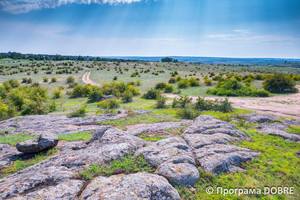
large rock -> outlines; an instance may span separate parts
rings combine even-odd
[[[226,172],[234,172],[238,169],[243,170],[239,167],[242,163],[257,157],[261,154],[260,153],[252,151],[252,150],[240,147],[233,145],[215,144],[213,145],[205,146],[199,149],[196,149],[195,152],[196,158],[205,172],[211,172],[217,174],[223,173]]]
[[[240,167],[241,163],[256,157],[260,154],[259,153],[243,148],[229,144],[235,141],[244,140],[249,140],[250,138],[244,133],[240,131],[233,125],[224,121],[219,120],[211,116],[207,116],[203,115],[195,119],[193,125],[191,126],[184,132],[183,137],[191,148],[195,156],[196,162],[202,167],[205,172],[211,172],[217,174],[225,172],[234,172],[242,170]]]
[[[17,156],[19,152],[16,149],[16,148],[10,145],[6,144],[0,144],[0,169],[10,166],[16,158],[16,154]]]
[[[300,135],[289,133],[285,131],[291,128],[290,125],[296,126],[300,126],[300,122],[299,121],[294,119],[290,119],[286,120],[276,115],[266,114],[262,114],[252,113],[254,114],[250,114],[242,115],[242,117],[246,118],[246,122],[249,123],[260,123],[260,125],[258,126],[253,127],[259,130],[257,131],[264,134],[265,134],[282,137],[284,139],[288,141],[300,142]]]
[[[40,135],[38,139],[36,139],[24,141],[17,143],[16,147],[18,151],[25,153],[36,153],[44,151],[50,149],[54,147],[58,144],[58,139],[57,137],[53,135],[48,133],[43,133],[45,134]]]
[[[97,122],[120,119],[126,117],[129,113],[122,113],[120,114],[107,114],[97,115],[89,117],[84,117],[68,118],[67,116],[39,115],[28,116],[16,117],[2,121],[0,123],[0,132],[5,131],[10,134],[22,132],[25,133],[29,133],[33,135],[38,135],[42,134],[46,130],[51,133],[55,135],[68,134],[81,132],[92,131],[97,131],[103,128],[97,124]],[[131,113],[142,114],[148,113],[151,111],[131,111]]]
[[[192,121],[190,120],[183,120],[179,122],[163,122],[151,124],[143,124],[137,127],[138,128],[131,129],[127,131],[129,134],[136,135],[143,133],[148,133],[146,132],[152,133],[156,131],[171,129],[180,129],[178,128],[186,129],[186,127],[192,124]]]
[[[99,177],[94,179],[86,188],[81,195],[79,199],[90,200],[98,199],[117,200],[123,199],[130,200],[180,200],[180,197],[176,189],[172,187],[166,179],[160,176],[152,174],[146,173],[136,173],[138,174],[124,175],[119,175],[108,177]]]
[[[73,177],[73,171],[65,167],[59,166],[60,167],[54,166],[50,166],[51,164],[43,163],[46,165],[37,164],[29,167],[21,171],[7,177],[3,179],[0,179],[0,199],[5,199],[19,196],[20,195],[24,195],[28,192],[39,190],[43,187],[54,186],[59,184]]]
[[[178,185],[183,187],[193,185],[198,181],[200,176],[199,173],[198,169],[193,165],[188,163],[179,163],[175,164],[173,163],[168,162],[161,164],[158,168],[157,173],[165,177],[169,180],[170,183]]]
[[[158,167],[157,173],[167,178],[170,182],[181,186],[194,185],[199,178],[199,173],[196,167],[195,168],[196,163],[193,157],[193,154],[190,148],[182,138],[176,137],[166,139],[156,142],[152,143],[146,147],[140,149],[134,154],[137,156],[142,156],[154,167]]]
[[[280,120],[284,118],[281,117],[276,115],[268,114],[250,113],[252,114],[246,114],[240,115],[244,118],[248,120],[246,121],[249,123],[268,123],[274,120]]]
[[[51,186],[32,192],[29,193],[25,195],[20,195],[17,197],[10,199],[13,200],[22,200],[26,199],[30,200],[33,199],[54,200],[74,200],[79,193],[84,183],[83,181],[79,180],[67,180],[62,182],[57,185]]]
[[[59,148],[60,150],[59,154],[57,154],[37,164],[31,166],[10,176],[0,180],[0,199],[16,197],[20,195],[25,196],[33,191],[38,191],[46,187],[45,192],[48,190],[48,187],[55,186],[65,183],[69,180],[74,178],[74,175],[78,173],[86,167],[95,164],[107,164],[116,159],[120,159],[122,156],[127,155],[145,145],[145,141],[139,138],[126,133],[118,129],[110,128],[100,137],[88,144],[84,141],[80,142],[71,142]],[[50,188],[49,191],[57,190],[54,188]],[[68,190],[66,190],[67,194]]]

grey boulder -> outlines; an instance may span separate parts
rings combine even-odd
[[[50,149],[54,147],[58,144],[58,139],[57,137],[53,135],[48,133],[43,133],[45,134],[40,135],[38,139],[29,140],[21,142],[19,142],[16,146],[17,150],[24,153],[36,153]]]
[[[164,178],[160,176],[152,174],[141,172],[141,173],[126,175],[121,174],[109,177],[97,177],[88,185],[79,198],[81,200],[96,200],[100,199],[105,200],[118,200],[122,199],[131,200],[180,200],[180,197],[176,189],[172,187],[168,181]]]
[[[197,168],[193,165],[188,163],[180,163],[176,164],[172,163],[162,163],[164,164],[160,165],[157,171],[158,174],[168,179],[170,183],[178,185],[183,187],[193,185],[197,182],[200,176],[199,177],[199,172]]]

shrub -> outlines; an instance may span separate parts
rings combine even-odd
[[[198,111],[194,110],[192,106],[187,106],[189,107],[183,108],[177,111],[176,115],[181,118],[186,119],[195,119],[198,115],[199,117],[200,113]]]
[[[53,93],[53,99],[58,99],[62,97],[63,95],[62,91],[60,90],[54,90]]]
[[[56,111],[57,109],[58,104],[57,104],[55,100],[54,100],[50,102],[49,107],[49,111],[52,112]]]
[[[275,93],[293,92],[297,92],[297,90],[295,87],[296,84],[295,83],[291,78],[286,75],[281,73],[278,73],[266,79],[263,83],[263,85],[264,89],[270,92]]]
[[[47,83],[48,82],[48,78],[46,77],[44,77],[43,80],[43,82]]]
[[[170,78],[168,82],[169,84],[173,84],[176,83],[176,79],[174,78]]]
[[[233,108],[231,104],[226,97],[225,100],[216,100],[215,102],[214,109],[215,111],[219,111],[225,113],[232,112],[233,110]]]
[[[83,106],[77,110],[75,110],[67,116],[71,117],[69,118],[78,117],[84,117],[86,114],[86,106]]]
[[[203,98],[199,97],[198,97],[196,102],[195,105],[195,109],[201,111],[212,110],[214,106],[213,105],[212,101],[208,101]]]
[[[151,89],[147,91],[143,96],[144,99],[156,99],[159,95],[160,97],[160,91],[155,89]]]
[[[184,88],[188,88],[190,83],[189,83],[188,79],[180,79],[182,80],[178,81],[178,88],[183,89]]]
[[[131,91],[127,90],[122,94],[122,101],[126,103],[134,101],[133,100],[133,95]]]
[[[10,79],[10,80],[3,82],[3,84],[6,90],[10,90],[10,89],[19,87],[20,85],[20,84],[17,80],[13,79]]]
[[[15,107],[12,107],[5,104],[0,103],[0,120],[4,120],[15,116],[17,112],[16,111]]]
[[[270,96],[270,93],[266,91],[260,91],[254,88],[248,87],[250,86],[245,86],[234,79],[230,80],[218,82],[217,86],[215,88],[207,90],[207,93],[220,96],[249,96],[256,97],[262,95],[263,97],[268,96]]]
[[[165,93],[170,93],[174,92],[174,86],[172,85],[167,85],[164,90]]]
[[[39,98],[39,99],[35,101],[31,100],[27,100],[25,104],[22,106],[22,110],[21,114],[24,115],[31,115],[35,114],[40,115],[44,115],[49,113],[49,107],[43,102],[42,98]]]
[[[205,82],[206,86],[211,86],[212,84],[212,80],[208,78],[206,79],[204,79],[204,84]]]
[[[167,84],[165,83],[158,83],[157,85],[156,83],[155,89],[160,89],[161,90],[165,88],[166,88]]]
[[[165,108],[166,106],[166,98],[160,95],[161,96],[157,97],[157,99],[156,108],[161,109],[161,108]]]
[[[117,99],[116,98],[112,98],[110,99],[109,99],[102,101],[97,104],[98,107],[105,109],[114,109],[119,107],[119,103]]]
[[[200,85],[199,81],[194,78],[190,78],[189,81],[189,85],[193,87],[197,86],[201,86]]]
[[[180,96],[179,99],[177,98],[174,99],[172,104],[172,108],[179,108],[177,107],[181,108],[184,108],[192,102],[192,98],[190,98],[187,96]]]
[[[56,77],[52,77],[51,80],[52,84],[53,83],[57,82],[57,78]]]
[[[75,80],[74,76],[69,76],[68,78],[67,76],[66,83],[69,84],[74,84],[75,82]]]
[[[95,87],[89,92],[88,97],[88,101],[91,102],[95,102],[100,101],[103,96],[103,94],[100,88],[99,87]]]
[[[114,76],[113,80],[115,81],[119,78],[117,76]]]

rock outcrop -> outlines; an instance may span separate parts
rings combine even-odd
[[[183,120],[179,122],[163,122],[151,124],[144,124],[134,129],[131,129],[126,132],[133,135],[137,135],[143,133],[149,133],[162,130],[173,129],[177,129],[181,128],[185,129],[192,124],[192,120]]]
[[[120,119],[126,117],[128,113],[127,112],[123,112],[119,114],[109,114],[97,115],[90,117],[80,118],[82,117],[70,118],[66,116],[39,115],[19,117],[16,117],[6,120],[0,122],[0,131],[6,131],[10,134],[22,132],[23,133],[29,133],[33,135],[40,135],[46,131],[55,135],[68,134],[81,132],[92,131],[98,131],[102,127],[98,125],[97,126],[97,122],[103,121]],[[133,113],[138,114],[142,114],[149,113],[149,111],[132,111]]]
[[[296,126],[300,126],[300,122],[294,119],[285,119],[279,116],[268,114],[261,114],[253,113],[251,114],[245,114],[241,116],[246,119],[246,123],[260,123],[260,125],[254,127],[259,130],[258,131],[258,132],[270,135],[282,137],[284,139],[288,141],[299,142],[300,140],[300,135],[285,132],[289,129],[291,125]]]
[[[203,115],[195,119],[193,125],[191,126],[184,132],[183,137],[191,148],[194,153],[196,161],[202,167],[205,172],[211,172],[217,174],[225,172],[234,172],[238,170],[243,170],[239,167],[241,163],[256,157],[260,154],[258,153],[247,149],[232,145],[228,145],[228,143],[241,140],[249,140],[249,136],[244,133],[240,131],[233,125],[210,116]]]
[[[239,140],[249,140],[248,136],[230,124],[209,116],[199,116],[186,130],[182,136],[172,137],[155,142],[147,142],[132,133],[107,126],[97,126],[97,130],[89,141],[82,141],[70,142],[58,147],[59,152],[47,159],[0,180],[0,199],[100,199],[176,199],[180,199],[178,192],[171,184],[182,186],[194,185],[199,180],[199,166],[206,172],[211,172],[216,174],[224,172],[234,172],[244,170],[240,168],[241,163],[256,157],[260,154],[254,151],[229,144]],[[132,153],[136,156],[142,156],[152,167],[156,169],[154,174],[142,172],[128,175],[121,174],[108,177],[96,177],[90,182],[78,180],[76,174],[94,164],[104,165]],[[52,147],[57,144],[56,136],[44,134],[37,140],[22,142],[18,144],[18,149],[23,148],[23,152],[34,152]],[[8,167],[18,155],[16,148],[9,145],[0,145],[0,167]],[[10,119],[9,124],[20,123]],[[86,119],[77,119],[82,123]],[[36,122],[35,130],[39,127]]]
[[[18,151],[25,153],[29,153],[30,154],[34,153],[38,153],[55,147],[58,143],[58,137],[48,133],[43,133],[45,134],[40,135],[38,139],[35,139],[24,141],[17,143],[16,147]]]
[[[145,199],[150,200],[180,200],[180,197],[176,189],[173,188],[166,179],[160,176],[152,174],[146,173],[136,173],[138,174],[122,175],[117,175],[109,177],[99,177],[94,179],[86,188],[81,195],[79,199],[92,200],[92,199],[115,200],[126,199],[143,200]]]
[[[182,186],[194,185],[199,178],[199,173],[197,168],[195,167],[196,163],[194,159],[193,154],[190,148],[182,138],[176,137],[165,139],[151,144],[144,148],[140,148],[135,154],[137,156],[142,156],[153,166],[158,168],[157,173],[165,177],[172,183]]]

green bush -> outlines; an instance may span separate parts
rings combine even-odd
[[[160,89],[161,90],[166,88],[167,84],[162,82],[163,83],[159,83],[155,85],[155,89]]]
[[[48,78],[46,77],[44,77],[43,80],[43,82],[47,83],[48,82]]]
[[[0,101],[0,120],[3,120],[16,116],[17,112],[15,107],[12,107],[5,104],[2,104]]]
[[[144,99],[158,99],[156,98],[160,96],[160,91],[155,89],[151,89],[147,91],[143,96]]]
[[[73,76],[69,76],[68,78],[67,76],[66,83],[69,84],[74,84],[75,82],[75,77]]]
[[[204,84],[205,82],[206,86],[211,86],[212,84],[212,80],[208,78],[206,79],[204,79]]]
[[[122,101],[125,103],[132,102],[133,100],[133,95],[131,91],[127,90],[122,94]]]
[[[194,119],[200,115],[200,113],[191,106],[188,106],[184,108],[178,110],[176,114],[179,117],[185,119]]]
[[[86,106],[83,106],[77,110],[75,110],[67,116],[71,117],[69,118],[78,117],[84,117],[86,114]]]
[[[175,90],[173,85],[167,85],[164,90],[165,93],[171,93],[175,91],[173,90]]]
[[[88,101],[91,102],[96,102],[100,101],[103,96],[103,94],[100,88],[98,87],[93,87],[93,89],[89,92],[88,97]]]
[[[110,99],[109,99],[102,101],[98,103],[97,104],[98,107],[105,109],[112,109],[119,108],[119,106],[120,106],[118,101],[117,98],[112,98]]]
[[[58,104],[57,104],[55,100],[54,100],[50,102],[49,107],[49,111],[52,112],[56,111],[57,109]]]
[[[156,108],[161,109],[161,108],[165,108],[166,106],[166,98],[162,96],[158,96],[160,97],[157,97]]]
[[[53,83],[57,82],[57,78],[56,77],[52,77],[51,80],[52,84]]]
[[[191,87],[200,86],[200,84],[198,80],[194,78],[191,78],[187,81],[189,81],[189,84]]]
[[[189,83],[188,79],[180,79],[182,80],[178,81],[178,88],[182,89],[187,88],[190,86],[190,81]]]
[[[210,94],[221,96],[245,96],[260,97],[261,94],[262,96],[263,97],[270,96],[270,93],[266,91],[258,90],[257,89],[246,86],[245,86],[234,79],[230,80],[218,82],[217,86],[215,88],[207,90],[207,93]]]
[[[172,105],[172,108],[186,108],[186,105],[187,107],[190,103],[191,105],[192,99],[192,98],[187,97],[189,96],[181,96],[178,98],[174,98]]]
[[[272,76],[267,78],[263,83],[263,85],[264,89],[270,92],[275,93],[282,93],[291,92],[295,92],[299,91],[295,88],[296,83],[291,78],[286,75],[281,73],[277,73]]]
[[[62,97],[63,95],[62,91],[60,90],[54,90],[52,94],[53,95],[53,99],[58,99]]]

